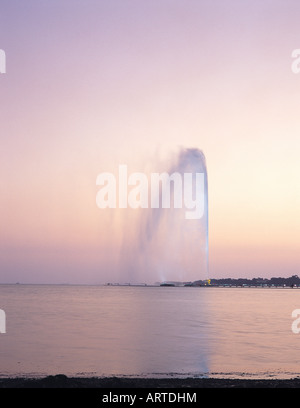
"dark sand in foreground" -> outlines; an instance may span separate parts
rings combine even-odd
[[[148,378],[121,378],[117,377],[105,378],[74,378],[63,375],[56,375],[38,379],[34,378],[4,378],[0,379],[0,388],[116,388],[162,388],[166,389],[173,388],[182,388],[186,389],[193,388],[300,388],[300,378],[290,379],[225,379],[203,378],[187,378],[183,379],[173,378],[154,379]]]

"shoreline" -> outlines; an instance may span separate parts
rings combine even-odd
[[[243,285],[239,284],[216,284],[204,285],[182,284],[144,284],[134,283],[130,284],[118,283],[77,283],[27,283],[13,282],[11,283],[0,283],[0,287],[5,286],[61,286],[70,287],[74,286],[91,287],[106,287],[111,288],[120,287],[157,288],[173,287],[176,288],[198,288],[214,289],[212,288],[220,289],[218,288],[225,289],[285,289],[283,290],[292,289],[296,290],[300,288],[300,283],[298,286],[282,285],[273,285],[269,284],[263,285],[258,284],[256,285],[247,284]]]
[[[103,389],[134,388],[138,389],[147,388],[183,389],[210,388],[300,388],[300,377],[288,379],[237,379],[215,378],[138,378],[106,377],[102,378],[96,377],[68,377],[62,374],[40,378],[0,378],[0,388],[92,388]]]

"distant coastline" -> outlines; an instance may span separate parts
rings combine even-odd
[[[300,278],[297,274],[286,278],[282,277],[262,278],[261,277],[255,278],[213,278],[206,280],[199,280],[192,282],[182,282],[172,281],[149,283],[117,283],[119,282],[111,283],[36,283],[8,282],[0,282],[0,285],[31,285],[44,286],[48,285],[59,286],[88,286],[131,287],[173,287],[217,287],[256,288],[300,288]]]
[[[259,278],[254,278],[250,279],[246,278],[231,278],[211,279],[211,286],[234,287],[261,287],[296,288],[300,288],[300,279],[297,274],[287,278],[280,277],[264,278],[257,277]]]
[[[199,280],[192,282],[179,282],[173,281],[157,282],[154,284],[148,284],[144,283],[138,284],[134,284],[128,283],[124,284],[118,283],[107,283],[106,286],[137,286],[154,287],[158,286],[163,287],[234,287],[247,288],[245,287],[254,288],[300,288],[300,279],[297,274],[287,278],[280,277],[264,278],[259,277],[250,279],[248,278],[218,278],[220,279],[213,278],[205,280]]]

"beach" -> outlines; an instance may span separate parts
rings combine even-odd
[[[110,377],[102,378],[94,377],[90,378],[70,377],[60,374],[59,375],[49,376],[41,378],[4,378],[0,379],[0,388],[94,388],[105,389],[132,388],[140,389],[144,388],[167,389],[185,389],[208,388],[300,388],[300,378],[286,379],[254,379],[192,378],[130,378]]]

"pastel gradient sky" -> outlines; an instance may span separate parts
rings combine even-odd
[[[47,283],[99,283],[121,279],[116,274],[116,248],[125,233],[121,222],[117,229],[111,230],[111,212],[102,213],[96,205],[96,176],[103,171],[114,172],[119,164],[125,163],[138,172],[158,154],[164,156],[182,146],[202,149],[207,159],[209,190],[210,277],[252,277],[289,276],[300,273],[300,75],[291,73],[292,51],[300,46],[300,2],[296,0],[0,0],[0,48],[6,51],[8,73],[0,75],[0,193],[0,282]],[[135,231],[128,231],[128,240]]]

